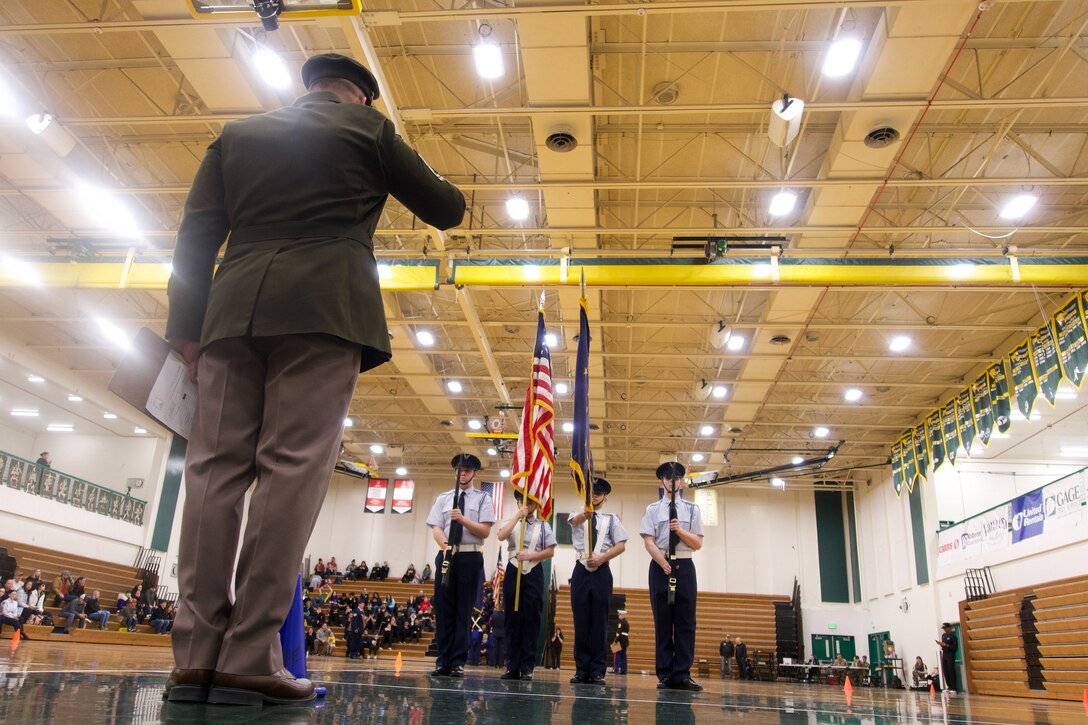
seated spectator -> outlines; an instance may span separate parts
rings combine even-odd
[[[402,577],[401,580],[402,583],[412,583],[416,576],[416,572],[414,564],[409,564],[408,568]]]
[[[35,569],[33,573],[28,577],[24,580],[32,583],[32,588],[36,588],[38,584],[42,582],[42,574],[41,569]]]
[[[110,614],[108,610],[102,608],[99,603],[100,595],[100,591],[94,590],[91,596],[84,598],[84,612],[88,620],[98,621],[100,631],[106,629]]]
[[[357,567],[356,559],[352,559],[345,569],[344,574],[345,579],[354,580]]]
[[[135,606],[132,599],[122,594],[119,597],[119,606],[118,610],[120,620],[128,632],[135,632],[138,626]]]
[[[326,565],[326,576],[338,574],[339,570],[335,557],[331,557],[329,561]]]
[[[323,559],[319,558],[317,563],[314,567],[314,573],[321,574],[324,578],[326,567]]]
[[[33,584],[32,579],[28,578],[15,588],[16,595],[16,600],[20,608],[20,619],[25,624],[32,612],[29,606],[29,598],[33,588]]]
[[[369,575],[369,569],[367,564],[364,559],[358,566],[356,572],[356,580],[366,580]]]
[[[47,594],[46,589],[46,584],[40,581],[33,590],[28,598],[28,606],[29,616],[25,621],[31,624],[39,624],[43,619],[45,615],[44,609],[46,605]]]
[[[63,608],[58,615],[65,620],[64,628],[66,633],[69,631],[73,621],[77,621],[80,629],[85,628],[88,617],[85,612],[85,594],[80,594],[77,598],[70,600]]]
[[[331,649],[329,645],[329,640],[332,635],[327,624],[322,624],[315,634],[315,655],[331,655]]]
[[[157,590],[157,585],[152,583],[145,591],[141,600],[146,615],[148,615],[154,611],[158,603]]]
[[[2,632],[4,625],[9,625],[25,639],[31,639],[26,634],[22,619],[22,610],[16,598],[17,590],[13,589],[7,591],[7,595],[0,604],[0,632]]]
[[[70,585],[63,599],[65,602],[69,602],[85,594],[86,577],[80,576],[75,579],[74,583]]]
[[[169,603],[164,600],[158,602],[158,606],[154,609],[149,622],[155,633],[160,635],[167,634],[172,627],[173,617]]]
[[[912,672],[913,684],[914,687],[918,687],[923,681],[928,687],[927,677],[928,671],[926,666],[921,657],[917,656]]]
[[[315,646],[316,640],[314,628],[311,626],[306,628],[306,653],[310,655],[315,655]]]
[[[308,582],[308,588],[310,591],[320,588],[324,581],[323,575],[319,573],[314,572],[311,576]]]
[[[61,606],[66,601],[65,596],[73,583],[70,574],[68,570],[63,570],[53,581],[52,590],[54,594],[53,607]]]
[[[425,583],[431,580],[432,576],[432,571],[429,562],[425,567],[420,577],[420,581]]]

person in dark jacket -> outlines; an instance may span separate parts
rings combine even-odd
[[[325,54],[308,58],[301,73],[309,93],[287,107],[227,123],[202,160],[185,205],[172,261],[166,339],[188,364],[190,378],[198,385],[198,401],[187,451],[184,506],[179,547],[179,611],[172,634],[176,667],[167,682],[168,699],[238,704],[307,702],[315,697],[313,682],[289,675],[276,638],[292,601],[295,579],[283,563],[300,561],[324,500],[358,375],[392,358],[374,250],[374,234],[390,194],[426,224],[445,229],[462,222],[466,200],[399,137],[391,121],[370,105],[379,95],[377,80],[365,67],[345,55]],[[241,524],[245,494],[256,478],[243,537]],[[241,542],[236,575],[230,551]],[[228,244],[213,279],[219,249]]]
[[[733,679],[733,660],[735,647],[728,634],[726,634],[720,644],[719,651],[721,660],[720,677],[724,680],[728,674],[729,679]]]

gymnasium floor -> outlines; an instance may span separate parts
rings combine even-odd
[[[314,706],[237,708],[162,703],[160,686],[171,664],[169,648],[53,643],[37,640],[23,643],[13,656],[5,639],[0,650],[0,723],[198,723],[203,722],[472,724],[589,723],[593,725],[718,723],[737,720],[753,723],[811,723],[858,724],[927,723],[956,724],[1083,723],[1088,719],[1081,703],[970,696],[934,696],[924,693],[857,688],[848,705],[842,689],[816,685],[726,682],[704,677],[704,692],[693,694],[656,690],[654,677],[634,674],[614,679],[605,687],[572,686],[566,681],[572,673],[539,670],[533,683],[501,682],[495,669],[470,669],[464,680],[429,680],[422,661],[409,660],[398,677],[389,661],[354,663],[342,659],[314,658],[310,663],[313,678],[328,687],[328,696]]]

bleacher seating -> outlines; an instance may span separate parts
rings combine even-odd
[[[719,645],[724,635],[729,634],[731,638],[740,637],[747,644],[749,657],[754,659],[756,650],[773,661],[776,648],[775,601],[790,601],[787,595],[766,595],[700,592],[697,601],[697,625],[695,663],[696,669],[700,659],[706,659],[712,673],[717,676],[719,661]],[[648,590],[616,588],[613,593],[626,595],[627,620],[630,624],[630,646],[628,650],[628,672],[633,673],[643,671],[654,672],[654,628]],[[564,668],[574,669],[573,651],[574,631],[569,585],[562,585],[557,600],[556,624],[563,629],[565,640],[561,663]]]

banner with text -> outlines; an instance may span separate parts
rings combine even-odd
[[[392,501],[392,512],[399,514],[406,514],[411,512],[413,508],[414,488],[414,480],[402,479],[398,479],[394,481]]]
[[[388,488],[388,479],[369,479],[365,510],[368,513],[384,513],[386,505],[386,501]]]

